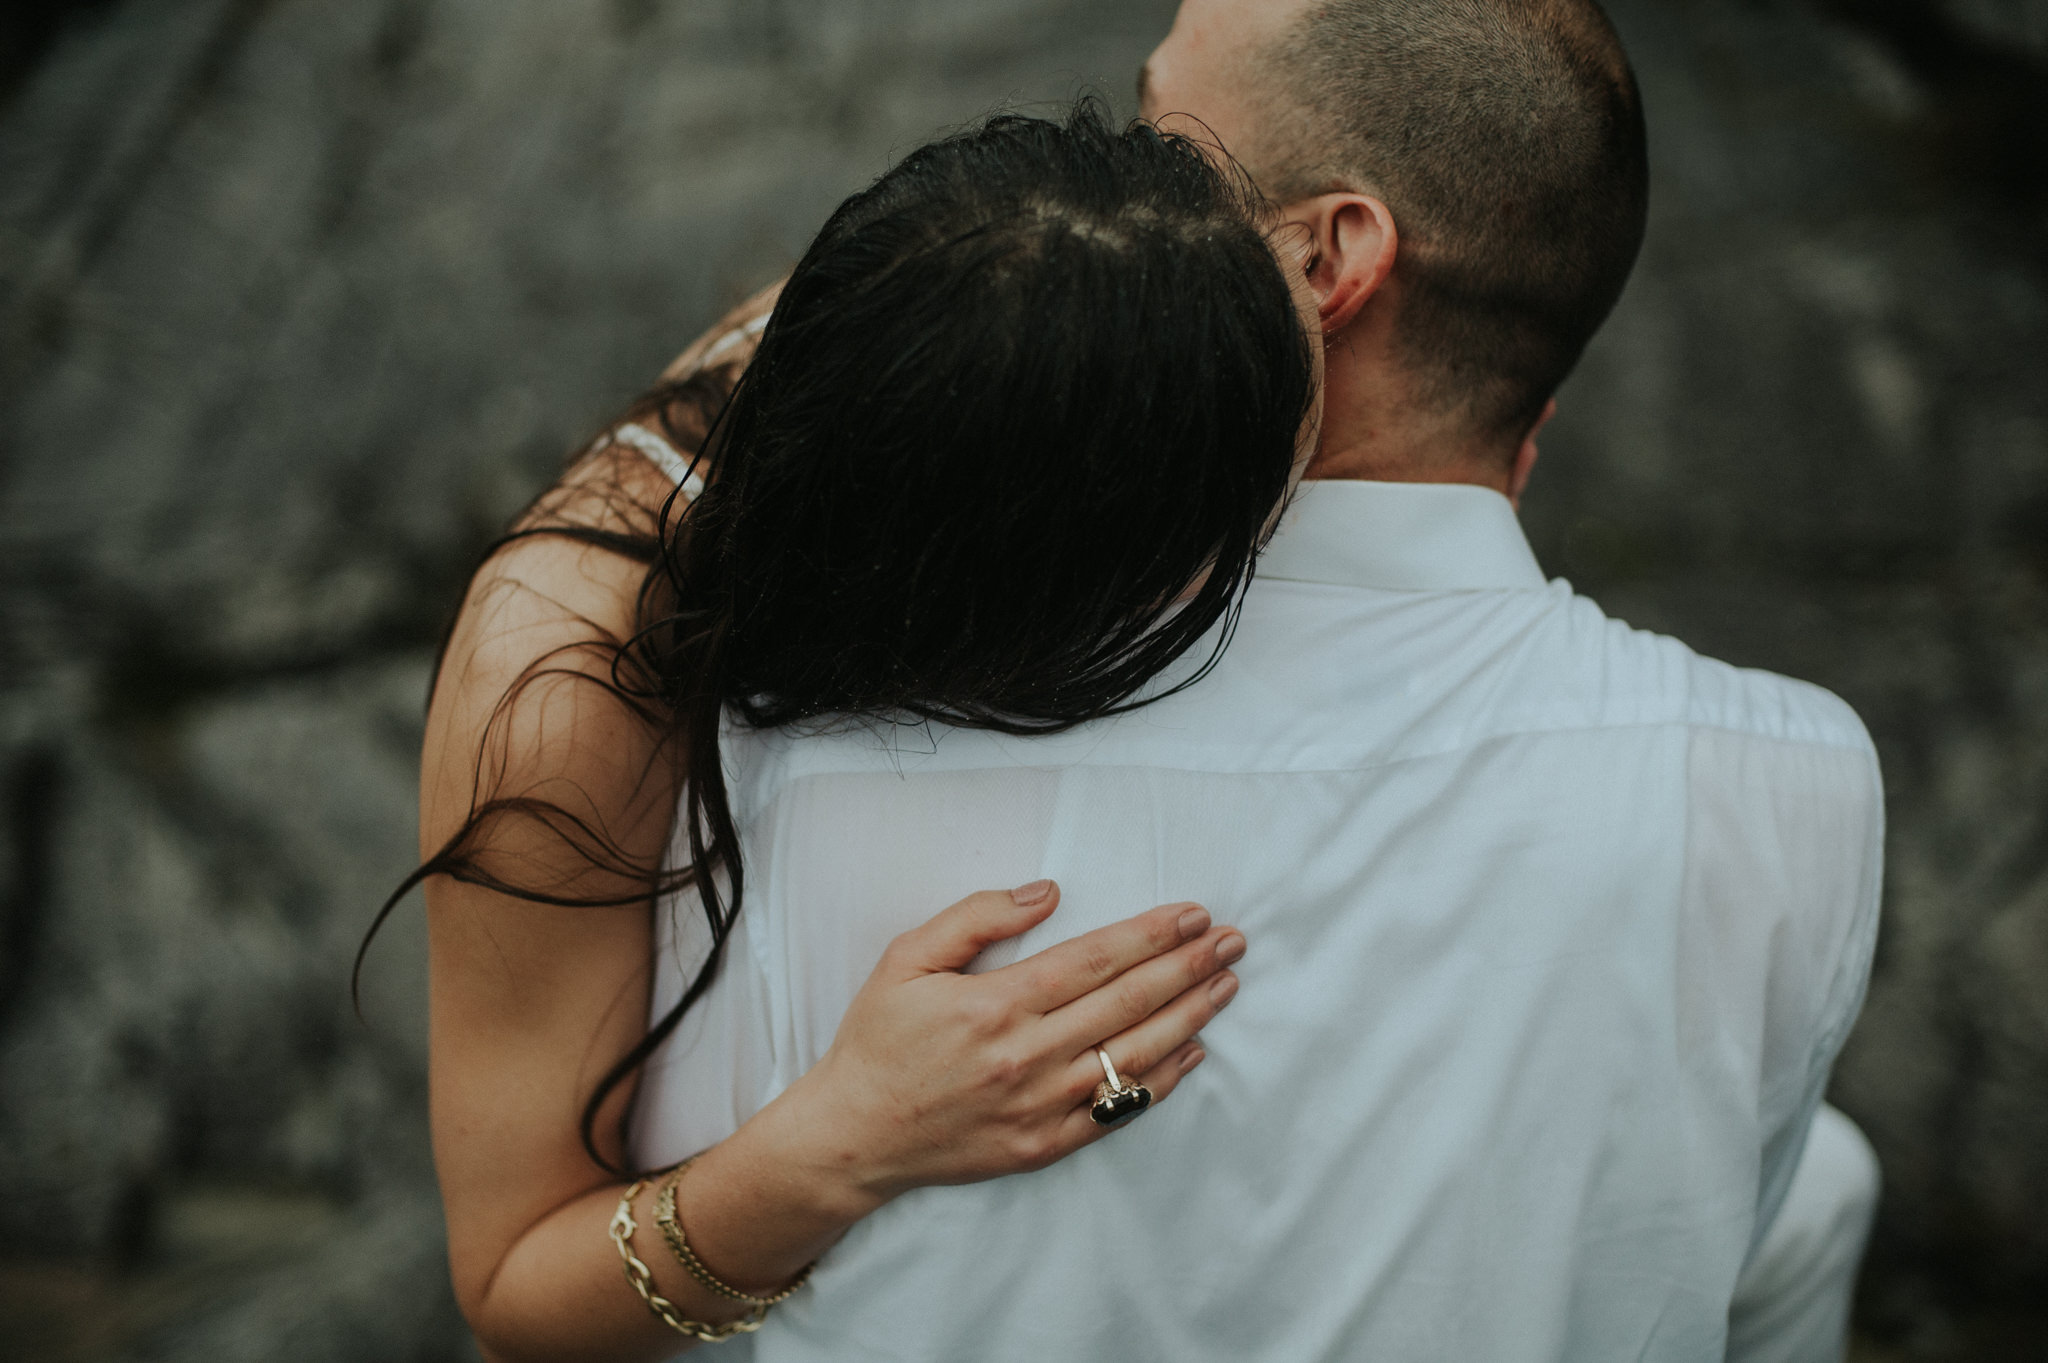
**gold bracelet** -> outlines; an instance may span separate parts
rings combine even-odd
[[[689,1246],[677,1216],[676,1205],[677,1188],[681,1178],[697,1157],[685,1160],[668,1173],[661,1184],[656,1203],[656,1221],[674,1256],[699,1283],[710,1291],[763,1312],[790,1297],[806,1282],[815,1266],[815,1261],[806,1265],[786,1287],[771,1296],[755,1296],[730,1286],[714,1275]]]
[[[632,1215],[632,1204],[646,1185],[647,1180],[638,1180],[626,1189],[610,1223],[609,1232],[622,1257],[627,1280],[657,1318],[676,1332],[710,1343],[720,1342],[738,1334],[758,1331],[766,1315],[766,1307],[756,1307],[740,1319],[721,1325],[703,1323],[683,1317],[674,1304],[656,1292],[650,1268],[632,1251],[631,1239],[638,1229]]]

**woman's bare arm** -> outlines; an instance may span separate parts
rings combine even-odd
[[[512,1283],[536,1257],[545,1262],[552,1226],[588,1222],[582,1200],[616,1201],[617,1189],[580,1146],[580,1110],[598,1079],[645,1032],[650,984],[651,905],[612,909],[552,907],[437,876],[427,887],[432,977],[432,1104],[456,1292],[487,1348]],[[430,856],[467,820],[474,802],[494,796],[534,795],[589,821],[627,865],[656,866],[665,849],[679,795],[679,766],[659,723],[607,690],[614,646],[634,631],[645,564],[571,538],[541,535],[504,547],[474,577],[448,641],[428,720],[422,772],[421,854]],[[646,533],[672,489],[664,474],[627,445],[579,459],[522,523]],[[630,874],[606,877],[581,848],[536,822],[507,818],[488,831],[495,869],[509,881],[584,898],[631,896],[640,888]],[[749,298],[707,330],[663,375],[670,380],[696,373],[714,346],[727,389],[750,358],[758,328],[780,291],[779,283]],[[625,1319],[665,1351],[677,1346],[623,1288],[616,1261],[600,1257],[592,1296],[601,1309],[626,1303]],[[552,1311],[572,1337],[584,1337],[572,1289]],[[615,1134],[631,1085],[618,1090],[597,1131]],[[703,1319],[719,1318],[718,1303],[699,1301]]]
[[[511,1251],[543,1223],[612,1182],[581,1150],[578,1117],[599,1075],[643,1034],[647,1016],[651,908],[553,908],[438,876],[427,885],[431,989],[430,1056],[433,1126],[457,1297],[487,1349],[505,1358],[525,1356],[498,1327]],[[663,850],[675,801],[675,779],[652,726],[598,684],[610,667],[604,640],[628,634],[643,565],[595,547],[543,536],[504,548],[476,575],[449,641],[428,719],[422,769],[421,850],[431,855],[462,825],[478,795],[534,795],[592,821],[627,855],[654,865]],[[630,877],[602,875],[583,853],[536,821],[508,817],[486,831],[491,868],[512,882],[585,898],[636,893]],[[612,469],[586,468],[581,477],[659,478],[649,464],[620,455]],[[625,1287],[614,1271],[606,1292],[590,1294],[598,1310]],[[569,1326],[580,1308],[571,1292],[555,1305]],[[656,1324],[642,1312],[620,1311],[620,1323],[637,1328]],[[543,658],[563,674],[528,678]],[[595,497],[571,477],[566,493]],[[650,1350],[667,1340],[643,1328]]]

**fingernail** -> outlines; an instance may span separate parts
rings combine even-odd
[[[1238,981],[1235,976],[1226,973],[1214,981],[1209,992],[1212,1004],[1219,1008],[1228,1003],[1237,991]]]
[[[1207,930],[1211,920],[1208,911],[1196,905],[1186,910],[1178,919],[1178,930],[1183,941],[1193,940]]]
[[[1032,906],[1043,902],[1053,890],[1054,882],[1049,879],[1040,879],[1018,887],[1011,891],[1014,902],[1021,906]]]
[[[1193,1046],[1184,1056],[1181,1062],[1180,1069],[1183,1074],[1189,1071],[1201,1062],[1206,1057],[1206,1052],[1201,1046]]]
[[[1246,947],[1245,939],[1239,934],[1231,933],[1218,940],[1216,948],[1216,957],[1219,962],[1225,965],[1233,963],[1244,955]]]

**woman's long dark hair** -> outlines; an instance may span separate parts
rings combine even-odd
[[[438,874],[546,903],[623,904],[693,888],[711,932],[712,952],[682,997],[602,1079],[583,1110],[584,1145],[603,1166],[594,1130],[604,1100],[640,1067],[711,983],[744,892],[745,868],[721,762],[720,725],[821,725],[877,717],[1041,734],[1118,713],[1192,683],[1220,656],[1264,534],[1285,491],[1313,394],[1312,352],[1265,234],[1269,210],[1246,180],[1190,143],[1139,124],[1117,132],[1092,101],[1059,122],[1004,115],[917,150],[833,215],[791,274],[749,366],[715,416],[701,378],[656,390],[636,410],[696,454],[708,488],[683,510],[673,498],[645,530],[541,518],[509,536],[564,535],[649,561],[636,636],[612,644],[610,687],[674,742],[684,787],[677,818],[688,861],[663,867],[626,866],[598,827],[534,797],[478,797],[464,826],[392,896]],[[579,896],[513,881],[486,862],[491,832],[509,818],[532,818],[636,886],[634,894]],[[1139,692],[1205,636],[1211,652],[1175,686]]]

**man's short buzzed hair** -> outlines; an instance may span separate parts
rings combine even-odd
[[[1453,411],[1489,437],[1517,436],[1533,422],[1615,304],[1640,248],[1646,216],[1648,170],[1640,93],[1617,34],[1594,0],[1322,0],[1252,61],[1250,94],[1262,111],[1259,145],[1246,149],[1266,191],[1282,203],[1344,188],[1373,194],[1388,204],[1401,237],[1395,270],[1404,292],[1396,331],[1429,406]]]

